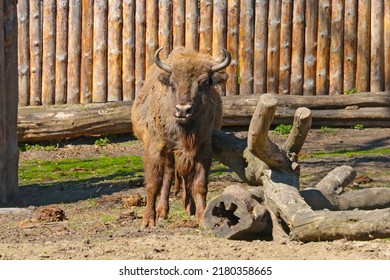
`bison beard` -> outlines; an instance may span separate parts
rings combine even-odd
[[[221,63],[216,65],[211,56],[180,47],[173,51],[165,62],[161,61],[158,56],[161,49],[157,50],[155,56],[155,61],[158,68],[153,65],[150,69],[148,76],[142,89],[137,95],[132,110],[132,122],[135,135],[143,142],[145,151],[144,159],[145,175],[145,184],[147,196],[147,203],[142,223],[142,227],[155,226],[157,217],[166,219],[169,211],[169,197],[172,183],[176,173],[176,186],[180,181],[184,184],[183,205],[191,215],[195,214],[197,222],[201,223],[206,204],[208,173],[210,169],[212,152],[211,147],[211,134],[213,128],[219,128],[222,120],[222,102],[216,85],[226,82],[227,74],[219,71],[227,67],[231,59],[230,54],[225,50],[226,59]],[[159,194],[160,198],[156,210],[156,201]]]

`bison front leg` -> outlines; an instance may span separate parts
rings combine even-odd
[[[157,208],[157,216],[158,218],[167,219],[169,211],[169,198],[170,192],[175,170],[174,167],[174,158],[173,154],[171,155],[167,155],[165,162],[163,179],[160,197]]]
[[[147,200],[146,203],[146,207],[143,218],[141,226],[142,228],[149,227],[156,227],[156,203],[157,197],[161,190],[163,180],[164,170],[164,160],[158,157],[156,158],[145,155],[144,160],[145,184]]]

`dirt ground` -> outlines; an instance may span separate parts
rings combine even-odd
[[[20,207],[26,211],[0,215],[0,259],[179,259],[281,259],[285,260],[304,259],[390,259],[390,240],[353,241],[345,240],[303,243],[294,241],[282,242],[258,240],[250,241],[231,241],[216,237],[209,229],[195,226],[193,219],[186,217],[172,217],[165,221],[160,221],[158,227],[154,229],[140,230],[140,224],[144,206],[142,177],[135,177],[127,181],[115,182],[103,178],[76,183],[72,182],[40,186],[28,184],[20,188]],[[331,157],[311,157],[312,153],[323,151],[329,152],[346,149],[351,150],[360,150],[380,148],[390,148],[390,129],[333,129],[329,133],[313,128],[303,148],[301,164],[301,186],[305,187],[313,185],[332,169],[343,164],[350,165],[356,169],[360,181],[356,181],[354,187],[390,186],[390,153]],[[94,145],[88,140],[83,139],[68,141],[53,151],[31,150],[20,153],[20,161],[44,159],[49,160],[78,157],[85,158],[97,157],[103,155],[122,155],[127,154],[142,155],[142,146],[129,136],[124,136],[103,147]],[[211,175],[209,195],[215,195],[222,191],[224,187],[238,180],[232,173]],[[272,133],[274,141],[283,141],[283,137]],[[245,132],[235,132],[239,135],[245,137]],[[171,203],[175,203],[173,197]]]

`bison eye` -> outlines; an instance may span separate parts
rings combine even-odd
[[[209,86],[211,81],[210,82],[210,77],[209,77],[199,80],[198,84],[200,88],[201,87],[205,87]]]

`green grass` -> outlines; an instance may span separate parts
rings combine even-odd
[[[279,134],[282,135],[288,135],[292,129],[292,125],[290,124],[281,124],[277,126],[276,126],[274,131]]]
[[[102,156],[102,157],[86,159],[69,159],[54,161],[24,161],[19,164],[19,180],[21,185],[58,182],[77,181],[95,178],[100,178],[105,177],[111,180],[122,180],[129,177],[140,175],[143,171],[142,158],[138,156],[126,156],[114,157]]]
[[[324,157],[333,157],[342,156],[347,157],[361,155],[377,155],[390,154],[390,148],[379,148],[379,149],[359,150],[344,150],[346,149],[341,150],[337,150],[333,152],[329,152],[323,151],[310,154],[314,157],[319,157],[317,158]]]

